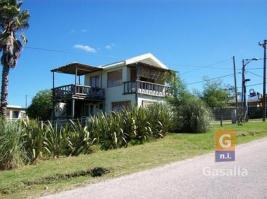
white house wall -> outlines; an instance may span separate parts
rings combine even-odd
[[[138,105],[139,107],[143,105],[143,101],[147,102],[148,103],[157,103],[155,102],[159,103],[163,103],[165,102],[165,98],[163,97],[159,97],[146,95],[138,94],[138,98],[137,99]]]
[[[85,76],[85,85],[89,85],[91,75],[92,76],[100,75],[100,81],[103,80],[100,83],[100,86],[105,89],[105,112],[111,112],[112,110],[112,102],[130,101],[132,106],[136,104],[136,95],[134,94],[123,95],[124,90],[123,85],[108,88],[107,85],[107,73],[113,71],[122,69],[122,82],[128,81],[129,79],[129,74],[128,69],[125,65],[119,67],[107,69],[107,70],[100,71],[93,73],[91,73]]]

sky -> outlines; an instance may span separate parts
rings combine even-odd
[[[78,62],[97,66],[125,59],[148,52],[152,53],[171,69],[178,71],[190,90],[201,90],[203,86],[203,77],[213,78],[230,75],[221,79],[224,84],[233,84],[233,75],[232,56],[236,56],[238,86],[242,85],[240,79],[241,59],[246,58],[263,58],[263,48],[259,46],[257,42],[267,39],[267,1],[260,0],[151,0],[24,0],[23,9],[28,9],[31,15],[30,22],[30,28],[25,31],[29,43],[24,48],[15,70],[11,70],[9,86],[9,104],[25,106],[27,94],[28,106],[32,97],[40,90],[52,88],[52,78],[51,69],[73,62]],[[248,84],[262,83],[262,60],[248,64],[246,76],[252,80]],[[74,77],[67,75],[56,74],[56,85],[59,86],[65,83],[73,83]],[[262,93],[262,85],[251,87],[258,91]]]

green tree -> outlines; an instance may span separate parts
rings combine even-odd
[[[33,118],[43,120],[47,120],[51,119],[52,109],[53,104],[52,101],[52,94],[51,90],[42,90],[44,91],[39,91],[33,99],[32,102],[32,104],[28,107],[27,112],[28,116],[31,118]]]
[[[172,119],[173,119],[171,127],[173,131],[178,132],[202,133],[208,130],[211,118],[211,113],[209,108],[196,96],[192,94],[187,90],[185,85],[182,81],[178,75],[175,80],[174,78],[171,84],[173,95],[167,98],[168,103],[171,105],[172,111]]]
[[[206,81],[206,83],[204,85],[203,91],[200,95],[200,98],[211,108],[222,108],[226,107],[230,100],[231,99],[229,90],[224,88],[224,87],[220,81]]]
[[[10,68],[14,68],[20,55],[22,48],[22,43],[26,43],[26,39],[22,31],[29,26],[29,12],[26,10],[21,10],[22,1],[14,0],[0,0],[0,53],[2,50],[1,63],[3,65],[2,78],[1,94],[0,115],[2,116],[6,116],[6,109],[8,102],[7,103],[8,93],[8,79]],[[21,39],[18,39],[19,34],[21,37]]]

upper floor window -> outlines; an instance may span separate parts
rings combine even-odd
[[[99,84],[99,75],[95,76],[91,76],[90,79],[90,86],[94,88],[99,88],[100,87]]]
[[[118,86],[122,84],[122,69],[121,69],[119,70],[118,70],[110,72],[107,73],[107,87],[113,87]]]

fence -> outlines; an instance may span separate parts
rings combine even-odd
[[[227,107],[222,109],[218,108],[215,108],[212,110],[214,117],[215,120],[218,121],[222,119],[223,120],[232,120],[234,118],[235,114],[235,107]],[[248,107],[248,119],[258,119],[262,118],[262,107]],[[240,108],[238,108],[237,113],[240,117],[242,113],[242,109]]]

